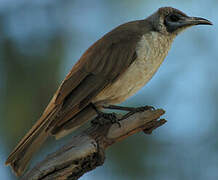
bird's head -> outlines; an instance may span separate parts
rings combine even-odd
[[[152,25],[153,30],[156,31],[160,32],[160,33],[168,35],[172,35],[176,36],[177,35],[181,32],[190,27],[196,25],[212,25],[212,23],[208,20],[203,18],[197,17],[191,17],[186,15],[186,14],[179,10],[171,7],[161,7],[163,8],[159,8],[157,12],[156,12],[148,18],[149,21]]]

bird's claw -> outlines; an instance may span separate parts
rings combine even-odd
[[[101,112],[96,118],[91,121],[92,124],[94,125],[98,125],[102,126],[110,123],[112,124],[116,123],[120,126],[118,127],[121,127],[121,125],[118,118],[117,117],[115,113],[105,113]]]
[[[137,107],[132,110],[132,112],[136,112],[134,113],[138,112],[141,112],[149,110],[153,110],[152,111],[156,109],[152,106],[149,106],[145,105],[147,106]]]

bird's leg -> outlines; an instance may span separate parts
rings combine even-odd
[[[110,105],[108,106],[104,106],[105,109],[111,109],[124,111],[128,111],[128,113],[127,113],[120,119],[118,120],[122,120],[127,118],[135,113],[140,112],[142,112],[148,110],[154,110],[156,109],[152,106],[148,106],[136,107],[127,107],[114,105]]]
[[[101,111],[97,109],[95,105],[92,104],[93,107],[98,115],[98,116],[90,122],[93,124],[104,125],[110,123],[118,123],[119,126],[121,126],[119,122],[119,120],[116,115],[115,113],[106,113]]]
[[[104,106],[105,109],[112,109],[116,110],[127,111],[137,113],[135,112],[140,112],[148,110],[152,110],[156,109],[152,106],[148,106],[136,107],[127,107],[114,105],[110,105],[108,106]]]

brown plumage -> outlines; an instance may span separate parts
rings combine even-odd
[[[100,110],[104,105],[115,104],[123,101],[130,96],[143,86],[153,75],[156,71],[165,57],[175,36],[183,29],[189,26],[185,25],[174,29],[166,27],[165,18],[171,14],[178,14],[182,17],[189,17],[180,11],[169,7],[165,8],[161,8],[155,13],[146,19],[127,23],[120,26],[108,33],[90,47],[73,67],[60,86],[45,110],[41,117],[15,148],[5,163],[10,165],[18,176],[22,174],[35,151],[42,145],[49,135],[54,135],[58,138],[62,137],[80,126],[97,115],[93,105]],[[127,87],[131,87],[132,82],[134,86],[126,92],[122,88],[122,83],[126,83]],[[130,73],[135,78],[135,82],[128,80]],[[209,21],[204,20],[204,24],[209,24]],[[152,57],[143,54],[144,51]],[[116,92],[112,91],[117,88]],[[144,40],[148,42],[143,43]]]
[[[97,114],[90,105],[92,98],[96,96],[100,91],[118,78],[120,74],[124,72],[127,67],[133,62],[136,57],[135,50],[136,44],[140,34],[136,32],[125,31],[125,26],[121,26],[105,36],[94,44],[85,52],[66,77],[57,91],[41,117],[27,134],[15,148],[8,158],[5,164],[10,164],[13,168],[17,175],[21,175],[25,167],[32,155],[43,142],[50,134],[55,135],[61,131],[60,127],[68,122],[72,118],[81,112],[88,111],[84,114],[92,114],[92,117],[88,116],[84,121],[91,119]],[[84,122],[73,121],[73,123],[77,123],[79,127]],[[127,47],[130,41],[132,48]],[[130,23],[141,24],[138,22],[132,22]],[[29,154],[26,154],[27,150],[28,149]],[[107,43],[103,42],[107,39]],[[129,52],[126,55],[125,52]]]

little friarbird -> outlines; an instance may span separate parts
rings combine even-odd
[[[107,107],[108,106],[117,104],[122,102],[134,94],[150,80],[157,70],[167,55],[172,43],[174,39],[179,33],[188,28],[195,25],[213,25],[210,21],[202,18],[189,16],[177,9],[170,7],[164,7],[157,10],[155,13],[144,19],[125,23],[117,27],[105,35],[86,50],[63,81],[40,118],[18,144],[9,156],[5,165],[10,165],[14,171],[18,176],[22,175],[25,169],[33,155],[50,135],[56,136],[56,138],[60,138],[71,132],[93,118],[97,116],[97,111]]]

